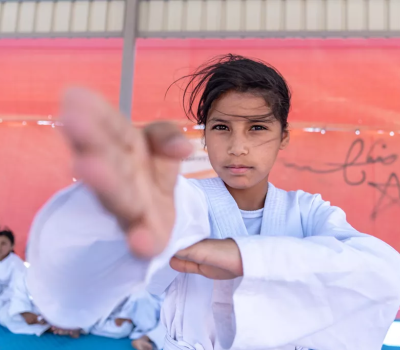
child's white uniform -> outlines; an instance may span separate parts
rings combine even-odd
[[[164,298],[151,295],[147,291],[142,289],[131,294],[129,298],[120,305],[107,317],[99,321],[89,332],[96,335],[114,338],[120,338],[129,337],[133,340],[138,339],[146,334],[159,350],[163,348],[165,337],[165,329],[162,333],[162,326],[160,320],[160,316],[161,306]],[[134,324],[126,322],[119,326],[114,323],[117,318],[131,320]]]
[[[9,300],[11,293],[13,280],[19,275],[23,273],[26,269],[22,260],[19,256],[14,253],[10,253],[7,257],[0,261],[0,310],[4,304]]]
[[[148,273],[148,290],[153,294],[167,293],[162,312],[162,318],[167,331],[165,350],[202,349],[260,349],[293,350],[301,347],[319,350],[378,350],[400,304],[400,257],[395,250],[376,238],[359,233],[348,224],[343,211],[322,200],[320,196],[301,192],[287,192],[270,185],[262,217],[257,213],[242,213],[220,178],[188,181],[180,178],[175,192],[177,217],[172,239],[166,250],[151,263]],[[84,327],[95,320],[102,299],[115,306],[118,299],[109,297],[123,292],[124,279],[119,276],[105,275],[92,279],[93,284],[108,283],[108,291],[100,289],[95,301],[85,298],[86,304],[70,293],[60,293],[68,286],[75,286],[71,290],[84,291],[86,284],[72,274],[66,278],[65,272],[80,265],[79,258],[88,252],[96,253],[89,236],[101,237],[106,230],[100,223],[107,214],[90,210],[99,205],[94,196],[83,204],[80,200],[81,196],[91,192],[81,186],[66,191],[55,197],[38,216],[32,231],[29,257],[35,267],[31,269],[29,282],[33,294],[45,316],[64,327]],[[213,281],[198,275],[180,274],[169,267],[169,259],[176,251],[208,236],[219,239],[231,237],[237,242],[242,256],[244,271],[244,277],[226,281]],[[91,230],[85,241],[81,237],[84,227],[78,220],[81,216],[90,217],[98,232]],[[79,305],[85,308],[82,318],[75,319],[67,307],[77,310]],[[63,226],[67,221],[74,224],[75,229],[54,230]],[[104,258],[113,250],[98,249]],[[110,242],[117,241],[121,235],[108,236]],[[71,243],[76,251],[73,258],[62,251],[73,252]],[[53,236],[54,248],[48,241]],[[132,261],[132,269],[140,267]],[[124,280],[133,280],[129,275]]]
[[[165,342],[166,336],[166,329],[162,321],[161,320],[157,323],[156,327],[149,331],[145,333],[139,329],[138,329],[136,333],[135,329],[130,335],[130,339],[134,340],[138,339],[144,335],[146,335],[153,343],[158,350],[163,349],[164,349]]]
[[[47,324],[43,325],[36,324],[32,325],[28,325],[20,313],[29,312],[37,315],[41,315],[40,311],[34,303],[26,285],[26,273],[23,273],[17,278],[13,284],[11,297],[9,301],[6,302],[4,306],[0,311],[0,324],[8,329],[13,333],[19,334],[34,335],[40,336],[51,327]]]

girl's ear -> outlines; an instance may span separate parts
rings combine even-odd
[[[288,131],[284,131],[282,134],[282,139],[280,147],[280,150],[284,150],[288,146],[290,139],[290,132]]]

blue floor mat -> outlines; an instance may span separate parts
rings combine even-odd
[[[58,336],[51,334],[45,334],[40,337],[24,335],[17,335],[13,334],[4,328],[0,327],[0,350],[53,350],[57,349],[64,350],[133,350],[130,339],[114,339],[89,335],[84,335],[77,339],[72,339],[68,337]]]
[[[66,337],[57,336],[50,334],[45,334],[40,337],[24,335],[17,335],[13,334],[6,329],[0,326],[0,350],[54,350],[58,349],[63,350],[133,350],[130,344],[132,342],[128,339],[120,339],[120,340],[90,335],[81,336],[79,339],[73,339]],[[400,350],[400,347],[395,347],[383,346],[382,350]]]

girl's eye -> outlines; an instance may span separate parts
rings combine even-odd
[[[259,125],[255,125],[251,127],[251,130],[258,131],[263,130],[267,130],[267,128],[263,126]]]
[[[216,130],[224,131],[228,130],[228,127],[224,125],[216,125],[211,129]]]

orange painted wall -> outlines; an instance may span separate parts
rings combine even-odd
[[[277,67],[287,79],[293,91],[293,107],[290,117],[293,126],[291,147],[282,154],[273,171],[272,178],[275,184],[286,189],[302,189],[312,192],[322,193],[323,197],[342,207],[347,212],[350,222],[359,230],[376,235],[400,250],[400,162],[397,158],[400,148],[400,39],[374,39],[322,40],[318,39],[190,40],[148,40],[140,40],[137,47],[133,113],[133,121],[149,121],[159,119],[183,120],[179,88],[175,86],[164,99],[165,91],[171,82],[214,55],[230,52],[261,58]],[[72,181],[68,151],[58,131],[48,126],[39,126],[28,118],[36,115],[48,120],[48,115],[56,116],[58,100],[63,89],[69,85],[84,85],[101,91],[116,105],[118,100],[122,42],[118,39],[68,40],[0,40],[0,118],[4,119],[0,126],[0,224],[9,225],[17,234],[17,252],[23,252],[28,231],[34,214],[50,195]],[[342,131],[329,131],[325,134],[305,132],[300,128],[315,125],[338,128]],[[11,123],[9,117],[19,115],[22,120]],[[361,127],[361,134],[356,136],[354,130]],[[29,122],[24,126],[21,122],[24,118]]]

